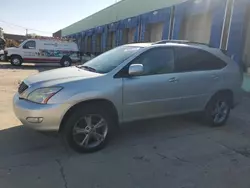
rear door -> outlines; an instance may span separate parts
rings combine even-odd
[[[205,104],[212,94],[219,90],[223,80],[221,72],[221,69],[226,66],[225,62],[224,62],[217,57],[210,53],[206,51],[199,49],[188,47],[176,47],[175,50],[176,59],[175,64],[175,72],[178,79],[179,84],[178,93],[180,93],[182,97],[181,103],[182,103],[182,112],[194,111],[198,111],[203,110]]]

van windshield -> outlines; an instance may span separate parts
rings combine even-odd
[[[22,42],[18,47],[19,48],[23,46],[23,45],[26,41],[26,40]]]
[[[89,61],[83,65],[82,65],[78,67],[86,70],[103,74],[107,73],[111,71],[121,64],[124,61],[133,55],[141,49],[142,49],[142,47],[134,46],[122,46],[115,48],[100,55]]]

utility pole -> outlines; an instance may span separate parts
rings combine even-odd
[[[28,29],[26,29],[26,37],[28,34]]]

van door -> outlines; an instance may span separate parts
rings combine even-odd
[[[39,61],[37,54],[36,46],[36,42],[34,40],[30,40],[28,41],[22,46],[23,50],[23,60],[27,62],[35,62]]]

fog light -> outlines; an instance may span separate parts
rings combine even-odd
[[[40,123],[44,120],[43,119],[42,117],[30,117],[26,118],[27,121],[31,123]]]

